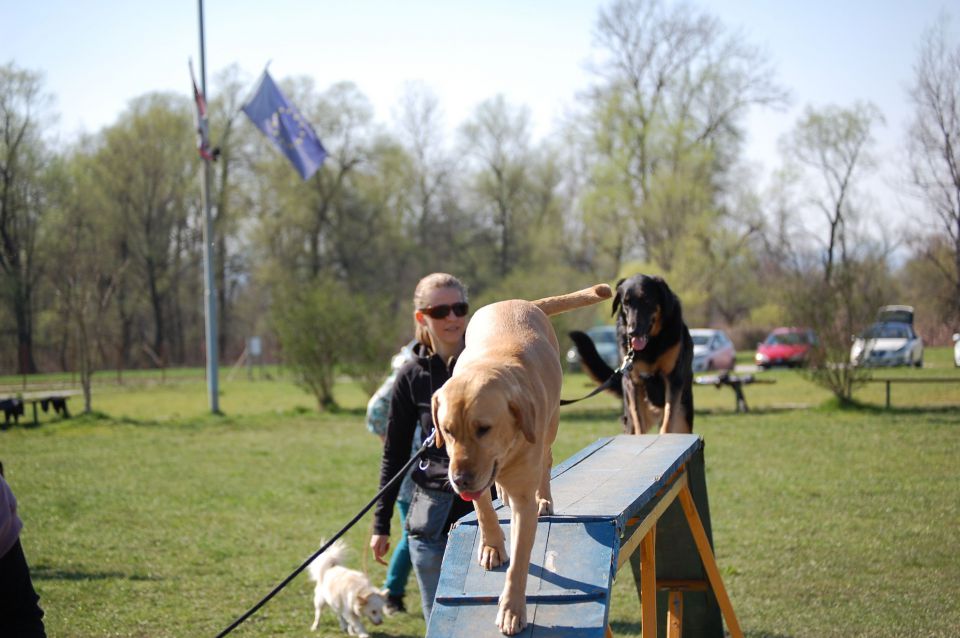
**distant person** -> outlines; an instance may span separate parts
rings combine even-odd
[[[420,280],[414,294],[414,319],[416,332],[415,359],[406,363],[398,373],[391,399],[381,466],[380,488],[400,471],[411,456],[411,448],[418,432],[425,441],[432,431],[431,396],[448,379],[457,359],[463,350],[468,308],[466,287],[455,277],[444,273],[434,273]],[[413,470],[413,494],[406,520],[410,555],[421,592],[421,602],[425,621],[429,623],[448,533],[453,522],[473,509],[472,504],[457,497],[447,479],[449,459],[445,448],[430,446]],[[376,507],[370,547],[376,560],[384,564],[383,557],[389,549],[390,522],[399,489],[397,485],[383,495]]]
[[[384,585],[388,593],[384,611],[389,615],[406,612],[404,600],[406,586],[412,567],[405,523],[413,492],[412,468],[402,481],[396,500],[401,526],[401,535],[391,555]],[[412,350],[417,341],[414,340],[404,346],[391,360],[391,372],[368,402],[366,414],[366,425],[368,430],[379,437],[381,442],[385,442],[389,409],[394,384],[400,370],[405,363],[416,358]],[[418,433],[413,442],[412,451],[419,449],[421,441]]]
[[[34,638],[46,636],[42,620],[44,613],[39,605],[39,597],[33,587],[28,566],[19,537],[23,524],[17,513],[17,500],[3,476],[3,468],[0,464],[0,635],[21,638]]]

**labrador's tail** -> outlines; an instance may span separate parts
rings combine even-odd
[[[558,314],[575,309],[595,304],[612,297],[611,288],[606,284],[596,284],[596,285],[571,293],[539,299],[531,302],[549,316]]]

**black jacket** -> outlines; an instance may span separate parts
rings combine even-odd
[[[399,472],[410,457],[414,436],[418,427],[421,431],[421,440],[426,440],[433,428],[431,405],[431,397],[449,378],[456,360],[448,368],[438,355],[432,354],[422,344],[418,343],[413,347],[416,358],[406,363],[399,371],[395,382],[391,399],[380,473],[380,489]],[[431,445],[414,468],[412,478],[417,485],[430,489],[453,492],[448,479],[449,459],[445,449]],[[389,534],[390,522],[400,485],[399,481],[382,496],[374,510],[373,534]]]

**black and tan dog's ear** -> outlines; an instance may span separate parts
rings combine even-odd
[[[651,278],[656,282],[661,299],[661,307],[664,318],[671,317],[675,314],[678,301],[676,297],[663,278],[658,276]]]
[[[617,311],[619,310],[622,303],[622,294],[621,285],[627,279],[621,278],[617,283],[615,287],[615,293],[613,297],[612,304],[612,311],[611,316],[616,315]]]
[[[435,393],[431,399],[431,405],[432,417],[435,435],[435,446],[439,448],[444,447],[444,441],[439,424],[438,417],[439,397],[439,393]]]
[[[522,433],[527,441],[532,444],[536,442],[535,417],[533,405],[529,398],[523,397],[517,394],[508,403],[509,410],[518,428]]]

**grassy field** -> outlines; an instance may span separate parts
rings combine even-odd
[[[185,373],[157,382],[97,386],[94,415],[64,420],[43,414],[41,426],[0,431],[0,457],[19,500],[25,526],[22,538],[44,609],[49,636],[214,636],[285,577],[374,494],[378,475],[379,443],[363,426],[364,394],[352,384],[338,386],[339,413],[318,414],[314,401],[285,378],[221,380],[223,416],[205,415],[206,393],[203,380]],[[776,383],[745,386],[751,413],[736,414],[730,388],[696,387],[696,431],[705,438],[708,486],[717,559],[742,626],[749,637],[890,636],[956,636],[960,621],[960,384],[895,385],[892,410],[884,410],[883,385],[865,387],[856,396],[865,406],[855,410],[832,409],[828,394],[792,370],[762,373]],[[307,636],[312,617],[310,585],[302,575],[232,636]],[[564,410],[554,458],[561,460],[601,437],[618,433],[618,403],[603,395]],[[615,587],[611,621],[616,636],[640,636],[639,607],[630,577],[625,571]],[[354,566],[367,569],[378,584],[384,569],[365,556],[369,516],[346,536]],[[945,350],[928,352],[925,370],[882,371],[877,374],[960,378]],[[424,634],[419,612],[389,619],[374,636],[412,637]],[[564,397],[581,396],[591,386],[582,375],[568,375]],[[331,616],[325,616],[320,635],[342,636]],[[407,606],[418,609],[412,581]]]

